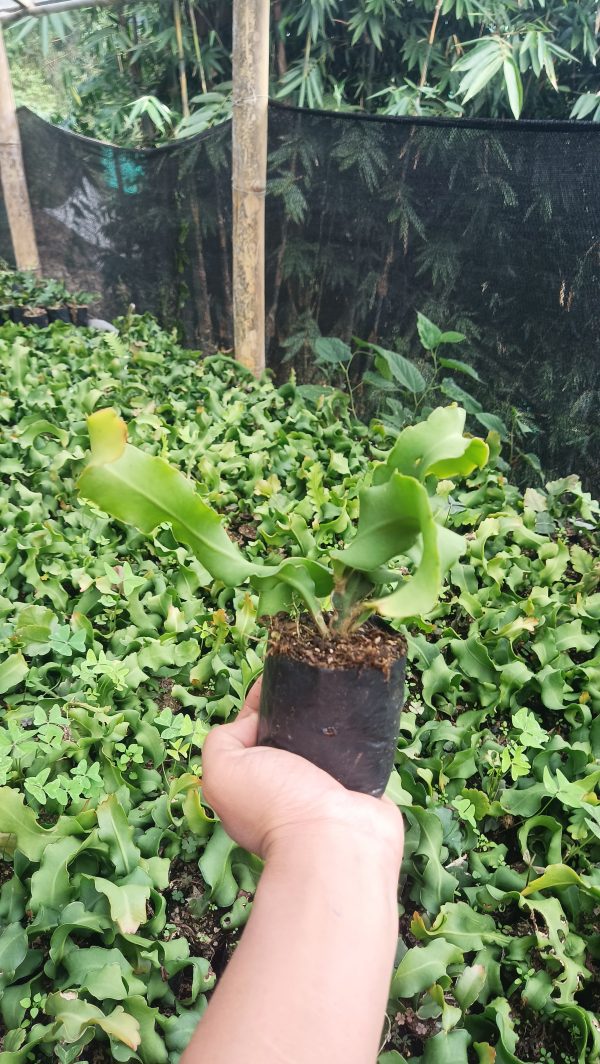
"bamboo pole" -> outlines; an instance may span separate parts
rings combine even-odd
[[[233,118],[232,141],[233,245],[233,293],[235,357],[258,376],[265,367],[265,207],[267,151],[269,50],[269,0],[233,0]]]
[[[116,1],[114,0],[70,0],[56,0],[56,2],[44,4],[41,8],[37,3],[32,3],[30,7],[16,7],[12,10],[6,10],[0,9],[0,23],[7,23],[19,20],[24,17],[44,17],[51,14],[74,10],[85,7],[108,7]]]
[[[188,11],[194,46],[195,54],[201,81],[202,91],[205,95],[208,91],[203,61],[195,14],[192,4],[192,0],[188,0]]]
[[[26,270],[39,271],[40,265],[34,228],[23,162],[19,129],[7,55],[1,27],[0,28],[0,177],[5,207],[8,220],[17,268]]]
[[[174,19],[178,56],[178,68],[183,117],[186,118],[190,116],[184,47],[183,42],[181,14],[179,0],[174,0]]]

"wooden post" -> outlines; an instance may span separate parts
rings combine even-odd
[[[265,207],[267,152],[269,56],[269,0],[233,0],[233,120],[232,139],[234,348],[235,358],[259,376],[265,365]]]
[[[8,220],[17,268],[26,270],[39,271],[40,265],[22,155],[20,136],[8,62],[2,30],[0,26],[0,175],[4,202]]]

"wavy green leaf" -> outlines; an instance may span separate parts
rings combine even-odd
[[[449,965],[462,962],[463,956],[459,948],[446,942],[442,939],[438,939],[423,946],[419,946],[409,949],[402,959],[393,976],[391,992],[392,996],[404,998],[412,997],[431,986],[442,976],[446,974]]]
[[[127,443],[127,430],[125,424],[112,409],[97,411],[88,419],[91,448],[91,460],[79,479],[79,490],[82,495],[119,520],[132,524],[148,535],[164,522],[170,523],[177,538],[190,547],[210,573],[230,586],[240,583],[253,572],[254,568],[237,549],[227,535],[217,514],[202,499],[191,482],[161,458],[148,455]]]
[[[15,653],[4,659],[0,664],[0,694],[3,694],[13,689],[19,685],[28,673],[29,668],[24,657],[21,653]]]
[[[96,1026],[111,1038],[128,1046],[135,1051],[140,1043],[140,1030],[138,1022],[119,1005],[107,1016],[98,1008],[80,999],[70,990],[49,995],[44,1010],[60,1024],[59,1035],[62,1041],[69,1043],[77,1042],[87,1027]]]
[[[117,925],[122,934],[135,934],[140,926],[147,921],[146,904],[150,898],[151,891],[150,886],[135,884],[122,885],[113,883],[101,877],[94,877],[94,886],[98,892],[105,895],[108,899],[112,918]]]
[[[99,838],[108,845],[111,859],[117,876],[125,876],[132,872],[138,865],[140,860],[140,852],[133,840],[133,828],[128,822],[125,812],[120,804],[116,795],[110,795],[98,806],[97,813]]]
[[[426,420],[406,428],[401,432],[384,465],[376,468],[374,481],[379,484],[388,478],[394,469],[407,476],[414,476],[422,481],[431,474],[442,479],[467,475],[486,463],[489,453],[487,445],[482,439],[463,436],[466,416],[464,409],[454,405],[435,409]]]

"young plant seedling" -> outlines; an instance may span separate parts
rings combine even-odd
[[[487,462],[488,446],[482,439],[464,436],[465,410],[455,405],[433,410],[427,420],[402,430],[386,457],[367,473],[359,495],[359,517],[355,536],[345,548],[324,550],[319,557],[291,557],[276,562],[247,559],[229,537],[217,513],[204,501],[193,483],[162,459],[128,445],[126,424],[109,408],[90,416],[91,461],[79,480],[79,492],[109,514],[149,534],[160,524],[169,523],[176,539],[188,546],[213,578],[232,588],[248,580],[259,594],[258,614],[277,618],[271,630],[261,701],[260,742],[298,752],[327,770],[348,786],[374,794],[382,794],[392,765],[403,689],[406,646],[401,636],[372,615],[402,621],[429,613],[437,603],[445,574],[463,552],[463,538],[436,521],[439,499],[435,494],[437,480],[467,475]],[[307,609],[315,624],[294,640],[294,627],[276,616],[296,613],[299,607]],[[396,565],[401,556],[414,565],[412,577]],[[342,743],[342,764],[338,763],[335,739]]]
[[[309,610],[324,640],[352,634],[374,613],[401,621],[431,612],[439,597],[444,575],[463,552],[463,538],[436,521],[436,481],[466,475],[487,462],[488,446],[482,439],[464,436],[465,410],[454,405],[435,409],[425,421],[403,429],[384,461],[377,464],[359,493],[359,516],[356,534],[346,548],[326,550],[320,558],[292,557],[277,562],[248,560],[227,534],[216,511],[204,502],[194,483],[165,461],[128,444],[126,425],[111,408],[98,411],[88,419],[92,458],[79,480],[79,493],[112,516],[148,534],[163,522],[170,525],[176,538],[190,548],[213,578],[232,588],[247,580],[259,593],[259,616],[293,612],[300,602]],[[388,567],[402,555],[414,561],[414,575],[407,577],[404,570]],[[323,614],[326,600],[332,605],[328,617]]]

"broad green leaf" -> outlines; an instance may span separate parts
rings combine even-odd
[[[462,962],[463,956],[459,948],[448,943],[442,939],[438,939],[423,946],[419,946],[409,949],[402,959],[393,977],[391,993],[393,997],[409,998],[428,988],[446,973],[449,965]]]
[[[319,337],[315,342],[315,352],[317,356],[317,361],[321,363],[334,364],[349,362],[352,357],[352,353],[348,345],[338,338],[332,337]]]
[[[532,831],[542,830],[544,835],[544,852],[549,864],[560,864],[562,859],[562,828],[559,822],[553,817],[545,815],[531,816],[519,829],[518,834],[519,844],[523,853],[529,852],[532,847],[529,842],[529,836]]]
[[[28,859],[34,862],[40,861],[47,845],[66,835],[80,834],[81,828],[75,817],[62,817],[53,828],[44,829],[38,824],[34,811],[25,805],[23,795],[10,788],[0,788],[0,848],[11,852],[17,847]]]
[[[127,820],[126,814],[115,795],[109,795],[98,807],[97,811],[98,825],[98,834],[101,840],[108,845],[111,859],[118,877],[126,876],[138,866],[140,859],[140,852],[133,840],[133,829]]]
[[[399,385],[414,395],[419,395],[425,390],[426,382],[422,375],[415,365],[408,359],[396,352],[385,349],[375,344],[370,344],[371,348],[376,354],[375,365],[380,374],[385,378],[392,379]]]
[[[453,377],[444,377],[439,387],[441,393],[460,405],[469,414],[473,414],[477,416],[483,409],[481,403],[455,381]]]
[[[374,482],[379,483],[388,478],[393,470],[423,480],[429,475],[434,475],[442,479],[467,475],[477,468],[481,468],[486,462],[489,454],[487,444],[479,438],[470,438],[463,435],[466,415],[464,410],[457,406],[435,408],[425,421],[406,428],[401,432],[384,465],[376,468]]]
[[[199,865],[202,875],[211,888],[211,895],[217,904],[226,907],[231,906],[236,898],[238,887],[231,868],[231,859],[233,852],[236,848],[236,843],[228,836],[219,822],[214,830],[199,861]]]
[[[138,1051],[143,1064],[166,1064],[168,1057],[167,1050],[164,1042],[157,1031],[157,1022],[160,1015],[159,1009],[150,1007],[143,996],[130,996],[124,1004],[127,1013],[133,1017],[139,1025],[141,1042]]]
[[[453,994],[463,1012],[467,1012],[478,999],[486,983],[487,977],[485,967],[480,963],[464,968],[454,986]]]
[[[506,424],[496,415],[479,411],[474,413],[476,418],[488,431],[494,431],[498,433],[502,439],[506,439],[508,435],[508,430]]]
[[[440,356],[438,359],[439,363],[445,368],[449,368],[467,375],[477,381],[481,380],[476,370],[471,366],[463,361],[451,358],[445,358]]]
[[[453,898],[458,886],[458,880],[444,868],[440,859],[443,843],[443,833],[442,824],[438,816],[432,811],[413,806],[405,812],[410,823],[416,821],[420,829],[419,840],[412,854],[424,858],[424,868],[422,874],[418,877],[421,882],[419,894],[421,904],[431,913],[438,912],[443,902],[448,902]]]
[[[394,473],[386,483],[362,489],[359,496],[360,506],[357,532],[350,545],[343,550],[335,550],[330,553],[333,558],[354,569],[368,572],[386,563],[411,548],[423,530],[424,522],[430,528],[433,524],[429,503],[425,490],[414,478]]]
[[[143,993],[145,986],[144,981],[135,975],[133,968],[120,949],[91,946],[79,948],[71,948],[66,954],[63,961],[71,985],[87,990],[97,1000],[123,1000],[131,993]]]
[[[477,679],[483,682],[495,683],[497,679],[496,669],[484,645],[475,636],[465,640],[451,640],[450,645],[453,653],[461,668],[466,675]]]
[[[41,649],[49,642],[53,623],[55,619],[55,615],[53,611],[43,606],[37,605],[29,605],[19,610],[15,623],[15,636],[19,644],[31,653],[40,653]]]
[[[25,959],[29,948],[27,934],[19,922],[14,922],[5,927],[0,933],[0,992],[11,984],[16,971]]]
[[[189,546],[212,575],[230,586],[243,582],[254,570],[237,549],[227,535],[216,512],[204,503],[190,481],[161,458],[148,455],[128,444],[126,426],[113,410],[108,409],[92,414],[88,421],[92,453],[90,462],[79,479],[80,494],[120,520],[132,524],[148,535],[163,522],[169,522],[177,539]]]
[[[202,803],[200,793],[197,787],[191,787],[186,794],[182,806],[182,810],[191,831],[196,835],[202,838],[206,838],[211,834],[216,822],[216,818],[208,816]]]
[[[19,1049],[13,1050],[0,1051],[0,1064],[28,1064],[32,1059],[32,1053],[38,1045],[46,1039],[47,1032],[45,1026],[36,1023],[31,1029],[26,1037],[23,1031],[24,1040],[20,1039],[23,1043]],[[12,1032],[9,1032],[4,1039],[4,1044],[7,1045]]]
[[[167,1048],[177,1054],[181,1054],[187,1047],[206,1007],[206,999],[202,998],[194,1009],[183,1009],[176,1015],[171,1016],[162,1022]]]
[[[431,663],[422,674],[422,680],[423,698],[426,704],[434,708],[433,700],[436,695],[441,694],[450,697],[456,678],[461,675],[458,671],[449,667],[442,654],[438,653]]]
[[[465,334],[455,331],[444,331],[441,335],[440,339],[440,343],[446,343],[455,344],[463,342],[466,338]]]
[[[597,631],[591,632],[584,632],[581,619],[569,622],[563,623],[556,629],[556,647],[559,652],[565,650],[575,650],[581,652],[585,652],[593,650],[600,639],[600,635]]]
[[[543,801],[547,799],[547,792],[545,786],[541,783],[534,783],[525,787],[518,786],[506,789],[499,795],[499,801],[503,809],[511,815],[522,817],[530,817],[536,814],[540,808]]]
[[[410,793],[403,788],[399,773],[393,768],[385,791],[386,797],[399,806],[403,807],[412,805],[412,798]]]
[[[461,1021],[462,1017],[461,1010],[447,1001],[443,988],[440,984],[436,984],[429,988],[428,994],[429,998],[434,1001],[441,1011],[440,1021],[442,1029],[442,1033],[446,1034],[454,1028]]]
[[[444,903],[439,910],[439,914],[429,930],[420,919],[413,920],[411,930],[418,939],[425,941],[429,938],[443,937],[446,941],[456,946],[465,953],[481,950],[487,944],[505,944],[509,937],[497,931],[494,920],[491,916],[477,912],[464,902]]]
[[[377,372],[369,371],[365,371],[361,379],[363,384],[367,384],[381,391],[394,392],[398,392],[397,384],[394,379],[389,379]]]
[[[127,1014],[121,1006],[117,1006],[110,1014],[106,1015],[97,1007],[79,999],[73,991],[63,992],[50,994],[46,1000],[45,1010],[48,1015],[55,1018],[60,1025],[59,1036],[66,1043],[76,1042],[88,1026],[96,1026],[102,1029],[109,1037],[125,1044],[135,1051],[140,1043],[140,1030],[138,1022],[131,1016]]]
[[[448,568],[457,561],[464,549],[464,540],[448,529],[444,529],[432,522],[432,526],[423,528],[423,548],[421,558],[413,576],[392,593],[370,603],[384,616],[400,620],[410,617],[424,616],[433,609],[440,595],[442,580]]]
[[[36,419],[34,415],[34,420],[25,419],[21,424],[23,427],[22,431],[20,425],[17,429],[18,441],[21,446],[29,446],[34,443],[39,435],[49,435],[59,440],[64,448],[68,442],[68,433],[64,430],[58,428],[50,422],[44,419]]]
[[[471,1040],[467,1030],[459,1030],[443,1031],[426,1040],[425,1051],[422,1058],[422,1064],[468,1064],[467,1049]]]
[[[322,564],[307,558],[290,558],[273,568],[264,567],[263,571],[253,576],[252,583],[260,591],[260,597],[258,610],[259,614],[271,615],[287,608],[287,603],[293,602],[294,596],[305,603],[315,618],[321,617],[321,606],[318,599],[327,595],[332,589],[333,584],[331,572]]]
[[[120,885],[111,882],[101,877],[94,877],[94,885],[97,891],[103,894],[108,898],[111,916],[123,934],[134,934],[147,919],[146,904],[150,897],[150,886],[135,884]]]
[[[31,885],[30,908],[35,914],[43,905],[56,909],[63,909],[71,899],[71,887],[68,869],[69,862],[82,847],[81,842],[72,837],[66,837],[46,846],[42,854],[40,866],[33,874],[31,878]]]
[[[410,549],[420,535],[422,539],[422,554],[414,575],[390,595],[373,600],[371,604],[383,615],[399,619],[427,614],[437,602],[444,573],[459,556],[463,548],[462,538],[447,530],[443,530],[434,522],[427,493],[422,485],[413,478],[393,472],[387,482],[361,490],[359,521],[355,538],[345,550],[333,550],[330,557],[350,568],[368,572]]]
[[[592,897],[600,900],[600,885],[595,885],[586,878],[582,877],[573,869],[563,864],[549,865],[543,875],[531,881],[521,893],[525,897],[535,893],[550,889],[563,889],[571,886],[575,886]]]
[[[424,348],[429,351],[434,350],[441,343],[443,334],[441,330],[424,315],[420,312],[417,312],[417,328],[420,340]]]
[[[110,926],[109,919],[96,913],[89,912],[81,901],[73,901],[64,908],[60,915],[60,923],[52,933],[49,950],[50,956],[55,963],[61,962],[66,953],[71,950],[71,936],[75,939],[87,932],[95,933],[107,930]]]
[[[553,984],[552,979],[548,972],[541,970],[527,977],[523,990],[523,997],[527,1002],[529,1007],[537,1012],[542,1011],[545,1007],[550,998],[553,988]]]
[[[29,668],[25,659],[21,653],[14,653],[0,662],[0,694],[4,694],[18,686],[28,674]]]

